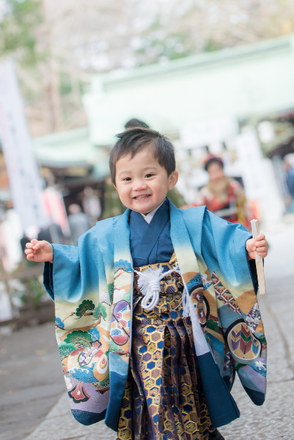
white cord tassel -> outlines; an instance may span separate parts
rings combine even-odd
[[[161,268],[154,270],[150,268],[143,272],[135,271],[139,276],[138,282],[138,286],[141,292],[144,297],[142,300],[142,306],[145,310],[149,311],[153,309],[157,305],[161,288],[160,287],[160,281],[167,275],[173,272],[178,272],[174,269],[170,270],[164,273],[162,273],[163,268]]]
[[[162,268],[155,270],[150,268],[143,272],[139,272],[138,286],[141,292],[144,297],[142,301],[142,307],[148,311],[152,310],[155,307],[159,300],[160,284],[161,277],[160,276],[162,272]]]

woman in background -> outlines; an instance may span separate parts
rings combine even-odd
[[[225,176],[224,171],[224,165],[222,159],[211,155],[206,162],[204,167],[209,175],[209,181],[200,191],[195,206],[206,205],[209,211],[232,223],[241,223],[246,229],[250,229],[250,221],[253,217],[251,210],[246,198],[244,189],[239,182],[232,178]]]

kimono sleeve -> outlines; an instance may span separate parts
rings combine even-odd
[[[76,290],[80,290],[81,281],[80,276],[80,267],[79,250],[77,247],[62,245],[52,245],[54,254],[53,263],[46,262],[44,266],[43,281],[45,287],[48,293],[53,300],[58,296],[70,297],[72,293],[75,297]]]
[[[100,270],[100,275],[98,270],[103,268],[103,264],[100,264],[102,259],[93,228],[88,232],[79,238],[77,246],[69,246],[56,244],[52,246],[54,254],[53,263],[45,263],[43,278],[44,285],[48,293],[54,301],[76,303],[80,301],[84,295],[98,288],[98,281],[105,278],[104,270]]]
[[[227,286],[238,295],[239,289],[251,290],[253,285],[256,294],[258,287],[256,269],[254,260],[248,261],[246,246],[246,241],[253,236],[240,224],[233,224],[220,218],[207,210],[205,210],[202,229],[201,253],[210,273],[215,273],[222,276],[226,282]]]
[[[54,299],[56,316],[55,330],[70,407],[73,415],[77,421],[85,425],[93,424],[105,418],[109,400],[110,391],[109,348],[112,305],[110,296],[113,291],[113,247],[112,220],[97,225],[79,238],[77,246],[53,245],[54,253],[53,264],[47,263],[44,269],[44,284],[50,296]]]
[[[224,378],[231,373],[231,368],[225,368],[229,363],[237,373],[245,390],[256,405],[261,405],[264,401],[266,389],[266,356],[267,346],[257,298],[255,293],[256,285],[256,274],[253,266],[249,264],[246,249],[246,241],[250,238],[250,234],[240,225],[229,223],[206,211],[204,218],[202,234],[202,254],[210,274],[216,299],[218,325],[219,325],[229,351],[225,349],[224,368],[223,372]],[[228,383],[232,383],[234,377],[228,378]]]

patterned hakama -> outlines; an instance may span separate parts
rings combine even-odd
[[[207,440],[210,432],[214,431],[210,419],[202,387],[194,344],[190,318],[182,318],[182,297],[183,283],[180,275],[173,273],[166,276],[160,283],[161,289],[159,301],[153,310],[147,312],[141,305],[142,295],[137,285],[139,275],[135,274],[133,311],[132,354],[130,361],[130,370],[124,394],[118,428],[117,440]],[[163,267],[165,273],[174,267],[176,260],[172,258],[170,262],[143,266],[136,270],[141,272],[151,267],[155,269]]]

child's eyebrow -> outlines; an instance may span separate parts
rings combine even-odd
[[[133,170],[131,170],[125,169],[127,170],[123,170],[117,174],[119,175],[117,176],[120,176],[124,174],[129,174],[133,172]],[[157,167],[150,165],[151,166],[146,165],[148,166],[143,167],[143,170],[157,170]]]
[[[147,166],[143,168],[144,170],[149,169],[149,170],[152,169],[156,170],[158,168],[154,166]]]

